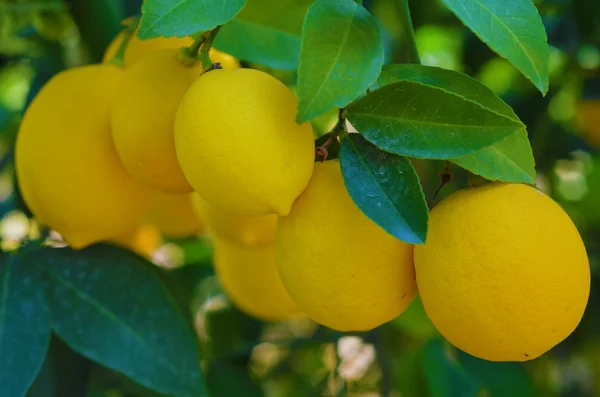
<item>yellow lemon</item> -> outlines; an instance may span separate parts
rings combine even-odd
[[[579,102],[577,108],[577,115],[579,124],[585,134],[586,139],[593,145],[600,148],[600,98],[595,100],[584,100]]]
[[[75,249],[119,235],[139,225],[148,208],[151,193],[132,178],[123,167],[115,150],[110,133],[109,120],[110,104],[123,74],[121,69],[112,65],[97,65],[76,68],[60,73],[51,79],[37,95],[25,113],[17,138],[16,149],[16,169],[19,183],[25,202],[40,222],[58,231]]]
[[[263,72],[249,69],[215,70],[204,74],[195,81],[185,95],[178,109],[175,125],[175,142],[178,159],[189,182],[204,199],[215,206],[231,212],[252,216],[270,214],[287,215],[293,202],[306,186],[310,178],[314,160],[314,135],[309,122],[299,125],[295,123],[297,100],[288,88],[273,77]]]
[[[192,205],[199,218],[205,220],[207,228],[215,235],[219,238],[227,240],[234,243],[248,245],[273,244],[277,222],[277,216],[273,214],[252,217],[240,215],[222,210],[208,203],[197,193],[192,193]]]
[[[178,38],[174,37],[168,38],[160,37],[147,40],[140,40],[134,34],[127,44],[124,55],[124,61],[125,67],[129,67],[148,54],[157,50],[172,49],[179,49],[184,47],[188,47],[193,43],[193,39],[189,37]],[[239,63],[236,58],[230,55],[211,48],[209,54],[213,62],[221,63],[222,67],[227,69],[239,67]],[[121,44],[124,37],[124,33],[119,33],[108,46],[103,57],[103,62],[107,63],[115,56]]]
[[[150,187],[166,192],[175,193],[184,193],[192,191],[178,163],[175,151],[173,131],[176,110],[181,99],[189,86],[201,72],[201,65],[190,67],[183,65],[178,59],[178,50],[168,49],[149,54],[126,71],[123,79],[116,92],[111,113],[111,125],[114,142],[118,153],[128,171],[135,177]]]
[[[165,237],[177,238],[187,237],[204,231],[204,224],[197,215],[192,207],[191,194],[171,194],[157,193],[153,198],[148,216],[148,220],[152,225],[156,226]]]
[[[160,233],[156,226],[146,223],[137,227],[110,240],[111,242],[129,249],[137,253],[142,256],[149,257],[159,248],[162,241]]]
[[[450,196],[433,209],[431,213],[427,243],[415,247],[415,266],[418,286],[424,308],[435,326],[452,344],[474,356],[493,361],[524,361],[536,358],[566,338],[578,325],[587,303],[590,287],[590,270],[585,248],[577,230],[567,214],[551,199],[533,187],[517,184],[492,183],[484,186],[465,189]]]
[[[276,235],[276,262],[283,284],[300,309],[315,321],[331,328],[342,331],[362,331],[372,329],[398,316],[414,300],[416,289],[413,262],[413,247],[391,236],[365,216],[354,203],[346,190],[338,160],[315,164],[313,176],[307,188],[295,202],[289,216],[279,219]]]
[[[275,264],[275,254],[274,247],[270,245],[254,246],[239,245],[222,239],[216,238],[214,242],[214,265],[216,274],[221,286],[235,305],[248,314],[266,320],[284,320],[299,315],[299,310],[282,285]]]

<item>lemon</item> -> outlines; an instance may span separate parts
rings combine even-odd
[[[227,211],[249,216],[272,214],[287,215],[293,202],[306,186],[310,178],[314,159],[314,136],[309,122],[299,125],[294,122],[297,100],[287,87],[273,77],[263,72],[249,69],[214,70],[199,77],[187,91],[178,109],[175,125],[175,144],[178,158],[185,175],[192,186],[204,199],[213,205]]]
[[[184,193],[193,191],[182,172],[176,157],[173,134],[173,128],[177,107],[187,88],[201,72],[201,65],[187,67],[178,60],[178,50],[169,49],[152,52],[126,71],[122,81],[117,90],[111,112],[111,125],[114,142],[118,153],[125,166],[130,173],[148,186],[161,191],[173,193]]]
[[[146,223],[137,227],[110,240],[112,242],[116,244],[129,249],[134,252],[135,252],[144,257],[149,257],[159,248],[162,241],[160,233],[156,226]]]
[[[78,248],[119,235],[140,224],[149,204],[151,193],[131,178],[121,163],[112,143],[109,125],[109,112],[110,104],[123,74],[121,69],[112,65],[98,65],[76,68],[60,73],[54,77],[42,88],[25,113],[16,142],[16,168],[18,180],[25,202],[40,222],[58,231],[72,247]]]
[[[346,190],[338,161],[333,160],[315,164],[313,176],[307,188],[295,202],[289,216],[279,219],[276,234],[276,262],[283,284],[300,309],[316,322],[340,331],[362,331],[371,329],[395,318],[412,302],[416,294],[412,246],[394,238],[365,216],[354,203]]]
[[[240,215],[222,210],[208,203],[197,193],[192,193],[192,204],[195,211],[199,218],[205,220],[207,228],[216,236],[234,243],[248,245],[274,244],[275,231],[278,217],[273,214],[251,217]]]
[[[536,189],[525,185],[494,183],[462,190],[442,201],[431,213],[427,243],[415,247],[415,266],[418,286],[425,310],[435,326],[452,344],[474,356],[493,361],[524,361],[536,358],[566,338],[577,326],[584,312],[590,291],[590,271],[586,251],[578,232],[569,217],[554,201]]]
[[[193,39],[189,37],[178,38],[174,37],[168,38],[161,37],[145,40],[138,39],[136,35],[132,35],[131,39],[127,44],[124,55],[124,61],[125,67],[129,67],[148,54],[157,50],[170,49],[179,49],[184,47],[188,47],[193,43]],[[237,59],[230,55],[211,48],[209,54],[213,62],[221,63],[223,68],[233,68],[240,67]],[[119,33],[108,46],[103,57],[103,63],[109,62],[117,53],[124,37],[124,33]]]
[[[187,237],[204,231],[204,224],[197,215],[192,207],[191,194],[172,194],[156,193],[152,200],[148,217],[148,221],[158,229],[165,237],[178,238]]]
[[[235,305],[248,314],[266,320],[284,320],[299,315],[299,310],[283,287],[275,266],[275,253],[273,245],[249,246],[236,244],[222,239],[216,238],[214,242],[214,265],[216,274],[221,286]]]

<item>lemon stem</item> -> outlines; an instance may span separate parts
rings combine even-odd
[[[341,108],[338,112],[338,120],[336,124],[332,130],[326,134],[328,137],[326,141],[320,146],[316,148],[315,159],[321,162],[326,161],[328,157],[328,148],[334,140],[337,140],[340,136],[344,137],[347,133],[345,121],[345,109]]]
[[[435,204],[435,201],[439,193],[441,192],[442,188],[451,182],[453,178],[453,175],[451,171],[451,161],[446,160],[445,166],[443,170],[439,173],[440,179],[440,184],[429,203],[430,210]]]
[[[185,51],[186,55],[193,59],[197,59],[198,58],[198,54],[202,45],[203,45],[207,38],[207,36],[210,31],[209,31],[199,35],[194,41],[191,46],[185,49]]]
[[[213,65],[208,54],[211,46],[221,26],[217,26],[216,28],[201,34],[195,39],[191,46],[182,49],[180,53],[179,60],[186,65],[194,65],[201,61],[203,66],[203,70],[207,70]]]
[[[200,50],[200,56],[202,63],[203,69],[206,71],[214,69],[213,64],[210,58],[209,52],[212,46],[212,44],[216,37],[221,27],[222,26],[217,26],[214,30],[209,31],[205,41]]]
[[[111,58],[110,63],[116,65],[120,67],[124,67],[124,56],[127,46],[133,35],[138,22],[138,18],[132,18],[122,31],[123,38],[115,55]]]

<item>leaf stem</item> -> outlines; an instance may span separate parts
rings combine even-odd
[[[407,48],[407,63],[421,64],[421,62],[416,43],[415,35],[411,16],[409,7],[408,0],[398,0],[398,5],[401,16],[403,31],[403,37],[405,44]]]

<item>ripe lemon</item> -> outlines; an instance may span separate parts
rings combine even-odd
[[[297,100],[287,87],[273,77],[263,72],[249,69],[215,70],[204,74],[195,81],[184,96],[178,110],[175,125],[175,144],[179,161],[188,181],[203,198],[213,205],[225,210],[243,215],[254,216],[269,214],[287,215],[293,202],[306,186],[310,178],[314,159],[314,136],[309,122],[299,125],[294,122]]]
[[[577,115],[579,124],[585,134],[586,139],[593,145],[600,148],[600,98],[595,100],[584,100],[579,102],[577,108]]]
[[[295,202],[289,216],[279,219],[276,235],[276,262],[283,284],[300,309],[317,322],[339,331],[362,331],[372,329],[398,316],[412,301],[416,294],[412,246],[394,238],[365,216],[354,203],[346,190],[338,160],[315,164],[313,176],[307,188]]]
[[[435,326],[452,344],[474,356],[493,361],[524,361],[536,358],[566,338],[578,325],[587,303],[590,287],[590,270],[585,248],[575,226],[559,205],[539,191],[526,185],[494,183],[462,190],[442,201],[431,213],[427,243],[415,247],[415,266],[418,286],[425,310]]]
[[[170,38],[165,38],[161,37],[145,40],[138,39],[136,35],[132,35],[125,50],[124,57],[124,61],[125,67],[129,67],[148,54],[157,50],[172,49],[179,49],[184,47],[188,47],[193,43],[193,39],[189,37],[178,38],[174,37]],[[211,48],[209,54],[213,62],[221,63],[222,67],[226,69],[240,67],[237,59],[230,55]],[[121,44],[124,37],[124,33],[119,33],[108,46],[103,57],[103,63],[109,62],[116,54]]]
[[[276,269],[274,247],[270,245],[254,246],[239,245],[216,237],[214,241],[214,264],[217,277],[223,289],[235,305],[248,314],[266,320],[282,320],[290,318],[299,314],[299,310],[282,285]]]
[[[191,67],[183,65],[178,59],[178,50],[174,49],[154,51],[127,69],[115,95],[111,113],[111,125],[114,142],[118,153],[125,166],[130,173],[148,186],[161,191],[173,193],[184,193],[193,191],[182,172],[176,157],[173,134],[173,127],[178,104],[189,86],[201,72],[201,64]]]
[[[162,241],[160,233],[156,226],[146,223],[137,227],[110,240],[112,242],[116,244],[129,249],[134,252],[135,252],[144,257],[149,257],[159,248]]]
[[[109,107],[124,72],[114,65],[97,65],[76,68],[60,73],[51,79],[37,95],[25,113],[16,142],[16,171],[24,200],[40,222],[58,231],[72,247],[78,248],[119,235],[140,224],[149,204],[151,193],[131,177],[121,163],[112,143],[109,125]]]
[[[148,217],[148,221],[153,225],[157,227],[160,232],[167,237],[178,238],[187,237],[204,231],[204,224],[197,215],[192,207],[191,194],[172,194],[156,193],[152,200]]]
[[[199,218],[205,220],[207,228],[217,237],[237,244],[250,245],[274,244],[275,231],[277,224],[277,216],[273,214],[253,217],[240,215],[222,210],[208,203],[197,193],[192,193],[192,204],[195,211]]]

